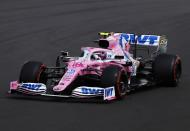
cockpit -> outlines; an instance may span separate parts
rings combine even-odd
[[[112,50],[104,49],[100,48],[88,47],[84,47],[83,49],[82,47],[82,52],[80,56],[81,57],[87,60],[92,60],[90,61],[99,60],[107,60],[114,59],[114,55],[115,56]]]
[[[106,60],[107,58],[107,53],[103,51],[96,51],[98,52],[93,52],[90,58],[92,60]]]

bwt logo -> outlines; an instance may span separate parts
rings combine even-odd
[[[41,84],[35,84],[26,83],[22,84],[22,87],[33,90],[38,90],[41,86]]]
[[[105,97],[108,97],[113,95],[113,88],[112,87],[110,88],[106,88],[104,94]]]
[[[85,94],[89,94],[93,95],[102,94],[104,93],[104,89],[90,88],[81,88],[82,93]]]
[[[119,40],[119,43],[122,44],[122,39],[124,39],[128,42],[131,42],[133,45],[137,39],[137,43],[142,44],[146,44],[144,43],[149,42],[149,44],[153,44],[152,45],[157,42],[158,42],[159,38],[158,40],[158,36],[152,35],[142,35],[138,36],[133,34],[127,34],[123,33],[122,35],[121,33],[121,36]]]

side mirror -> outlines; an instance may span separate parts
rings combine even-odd
[[[115,56],[115,59],[124,59],[124,56]]]
[[[126,62],[126,66],[132,66],[132,62]]]

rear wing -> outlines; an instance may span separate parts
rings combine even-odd
[[[147,46],[155,46],[157,47],[157,51],[159,51],[163,53],[165,53],[167,49],[167,41],[168,41],[166,37],[166,36],[150,35],[139,35],[128,33],[117,33],[109,32],[111,33],[103,32],[99,32],[99,34],[100,38],[104,38],[105,39],[109,37],[110,36],[118,35],[120,36],[119,39],[119,43],[124,43],[128,42],[132,45]]]

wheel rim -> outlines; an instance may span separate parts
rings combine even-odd
[[[42,65],[41,66],[36,79],[38,83],[39,82],[43,82],[41,83],[45,82],[45,77],[46,76],[42,75],[44,70],[46,66],[44,64]]]
[[[181,62],[178,58],[175,63],[174,70],[174,80],[176,84],[179,82],[181,74]]]
[[[118,91],[120,94],[122,96],[126,94],[127,86],[127,79],[124,73],[122,72],[119,78],[118,86],[118,90],[120,91]]]
[[[176,64],[175,71],[175,77],[174,77],[177,83],[179,80],[181,75],[181,71],[180,66],[179,64]]]

